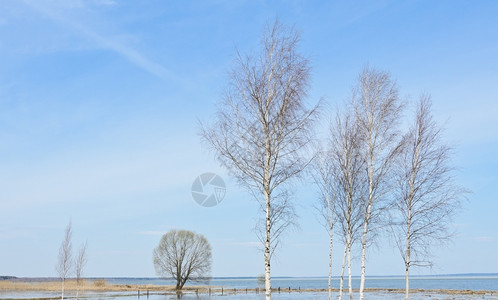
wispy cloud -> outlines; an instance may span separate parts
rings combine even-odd
[[[85,3],[80,1],[67,1],[72,5],[68,7],[66,1],[57,2],[25,1],[24,3],[36,11],[42,14],[50,19],[63,25],[71,28],[89,38],[103,48],[114,52],[123,57],[131,63],[157,77],[164,80],[177,82],[181,80],[173,73],[160,64],[151,60],[134,48],[124,43],[116,38],[102,35],[94,29],[80,22],[75,18],[70,18],[66,16],[65,12],[70,9],[76,9],[83,10],[85,7]],[[100,0],[95,3],[103,5],[114,5],[116,2],[109,0]]]

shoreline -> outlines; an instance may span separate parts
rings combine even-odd
[[[102,280],[83,280],[78,286],[75,279],[65,281],[65,291],[70,292],[74,292],[78,291],[83,292],[146,292],[176,292],[174,286],[170,285],[161,285],[147,284],[143,285],[135,284],[110,284]],[[59,292],[61,289],[61,281],[38,281],[0,280],[0,293],[5,292]],[[230,288],[218,286],[201,285],[197,286],[185,286],[182,290],[183,293],[213,294],[242,294],[246,293],[257,294],[264,293],[264,288]],[[449,295],[494,295],[498,296],[498,291],[486,290],[464,290],[442,289],[411,289],[409,294],[430,293]],[[272,288],[272,293],[310,293],[315,292],[324,293],[329,292],[327,288],[316,289],[316,288],[291,289],[287,288]],[[366,288],[365,293],[375,293],[379,292],[397,294],[404,294],[405,289],[381,288]],[[336,294],[340,290],[333,287],[332,292]],[[343,290],[344,295],[348,293],[347,288]],[[353,293],[358,293],[359,289],[353,289]]]

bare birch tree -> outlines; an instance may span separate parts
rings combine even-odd
[[[323,224],[327,231],[329,236],[329,258],[328,281],[328,290],[329,300],[332,300],[332,275],[334,235],[334,226],[336,221],[335,216],[335,212],[336,192],[334,188],[334,175],[333,164],[330,152],[319,148],[311,165],[310,172],[314,182],[319,191],[319,199],[317,209],[322,217],[324,222]]]
[[[397,161],[397,178],[396,198],[394,204],[395,213],[392,219],[393,223],[392,227],[396,243],[405,264],[405,299],[409,298],[409,271],[411,266],[431,266],[430,246],[443,243],[451,237],[451,233],[448,227],[455,210],[459,205],[461,197],[465,196],[466,191],[454,183],[452,174],[453,170],[450,164],[451,149],[442,141],[441,128],[433,119],[431,112],[431,101],[429,96],[422,96],[417,106],[415,121],[403,140],[403,150]]]
[[[364,188],[364,179],[362,172],[365,165],[361,155],[360,156],[361,137],[358,131],[359,128],[354,116],[354,112],[350,109],[343,112],[337,112],[335,120],[331,127],[330,134],[330,154],[333,167],[335,192],[336,192],[336,212],[337,220],[344,245],[344,251],[341,271],[340,276],[339,299],[342,299],[345,266],[347,261],[348,275],[348,283],[350,299],[353,297],[352,288],[351,253],[352,246],[358,238],[358,234],[362,224],[362,208],[363,203],[361,200],[362,192]]]
[[[172,230],[163,235],[158,246],[153,250],[153,260],[155,269],[157,274],[165,278],[172,277],[176,282],[176,288],[177,292],[181,291],[186,282],[190,280],[196,281],[209,279],[210,275],[212,259],[211,254],[211,246],[204,236],[190,231],[182,230]]]
[[[270,260],[272,252],[272,241],[276,228],[271,216],[276,214],[274,207],[277,199],[288,201],[285,184],[288,180],[300,174],[309,160],[305,159],[302,154],[312,139],[311,130],[318,106],[308,109],[304,100],[308,91],[310,68],[308,60],[297,51],[300,36],[293,30],[288,30],[277,22],[266,30],[262,42],[262,49],[257,55],[244,57],[238,54],[230,74],[229,88],[219,109],[215,123],[208,127],[202,126],[201,133],[203,139],[214,151],[220,163],[260,202],[264,215],[264,255],[266,299],[271,299],[271,291]]]
[[[64,238],[61,244],[59,249],[58,260],[55,268],[58,274],[62,284],[61,289],[61,299],[64,300],[64,294],[65,282],[69,275],[73,266],[72,251],[72,225],[70,220],[65,230]]]
[[[367,188],[364,198],[363,227],[361,245],[361,266],[360,299],[364,300],[366,253],[369,233],[373,224],[378,220],[380,215],[387,206],[388,194],[391,190],[390,183],[394,161],[399,149],[399,137],[397,126],[403,106],[399,102],[398,89],[388,73],[378,71],[374,69],[365,68],[359,77],[358,83],[353,93],[353,103],[362,143],[361,150],[362,158],[365,162],[365,174],[367,182]]]
[[[85,242],[80,248],[78,252],[78,254],[76,258],[75,267],[77,290],[76,298],[78,299],[79,297],[79,286],[81,285],[82,281],[83,270],[86,265],[87,261],[87,252],[86,254],[87,248],[87,242]]]

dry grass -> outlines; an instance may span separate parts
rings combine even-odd
[[[140,290],[163,291],[170,291],[174,290],[174,286],[142,285],[125,285],[107,284],[103,279],[92,281],[88,281],[86,280],[77,285],[76,280],[69,280],[65,282],[65,291],[75,291],[78,289],[81,291],[135,291]],[[0,281],[0,291],[57,291],[61,290],[61,281],[37,282],[30,282],[8,281]]]

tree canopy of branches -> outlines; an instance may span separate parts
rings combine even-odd
[[[372,225],[377,222],[387,206],[388,194],[392,189],[391,184],[393,166],[400,147],[398,125],[402,108],[399,98],[397,86],[388,73],[369,68],[365,68],[359,77],[357,85],[353,91],[352,104],[355,114],[355,120],[359,126],[360,154],[365,164],[364,170],[367,186],[363,199],[364,203],[362,240],[360,293],[360,299],[364,299],[365,268],[367,244],[369,240],[367,236],[372,229]]]
[[[329,235],[329,263],[328,286],[329,299],[332,299],[332,274],[333,256],[334,226],[336,221],[335,218],[336,192],[334,186],[334,175],[333,164],[330,153],[319,146],[311,165],[310,172],[312,178],[319,191],[319,199],[317,209],[320,214],[323,218],[324,223],[323,224]]]
[[[163,235],[158,246],[153,250],[153,262],[157,274],[164,278],[168,278],[172,277],[176,282],[176,290],[180,292],[186,282],[190,280],[196,281],[209,279],[210,275],[212,259],[211,254],[211,246],[204,236],[190,231],[182,230],[172,230]]]
[[[459,205],[461,197],[467,192],[455,184],[452,175],[453,169],[450,165],[451,149],[442,141],[441,128],[433,119],[431,112],[431,102],[429,96],[422,96],[418,103],[414,122],[408,132],[404,135],[402,151],[397,160],[397,170],[394,209],[392,218],[392,227],[395,241],[405,265],[405,299],[409,298],[409,270],[411,266],[431,266],[430,246],[446,242],[451,235],[448,226],[452,216]]]
[[[352,290],[351,251],[354,242],[358,240],[358,235],[363,221],[364,203],[361,198],[364,194],[366,181],[363,172],[365,166],[365,162],[360,154],[361,138],[359,134],[359,127],[353,112],[345,110],[337,112],[335,120],[331,125],[330,134],[330,159],[333,166],[332,170],[333,174],[336,199],[335,210],[336,216],[344,246],[344,252],[340,278],[339,299],[342,299],[345,266],[347,261],[348,272],[349,294],[351,299],[353,297]]]
[[[291,224],[294,218],[289,218],[290,206],[289,195],[284,183],[301,173],[309,159],[304,158],[303,154],[312,138],[311,132],[318,106],[308,109],[304,100],[307,96],[310,70],[309,61],[297,51],[299,36],[294,30],[286,28],[277,22],[267,29],[263,37],[261,50],[255,56],[242,56],[239,52],[229,76],[229,87],[219,108],[215,123],[210,126],[202,126],[201,133],[204,141],[214,152],[219,161],[259,202],[264,215],[260,228],[264,228],[265,291],[267,300],[271,298],[270,260],[278,236]]]

